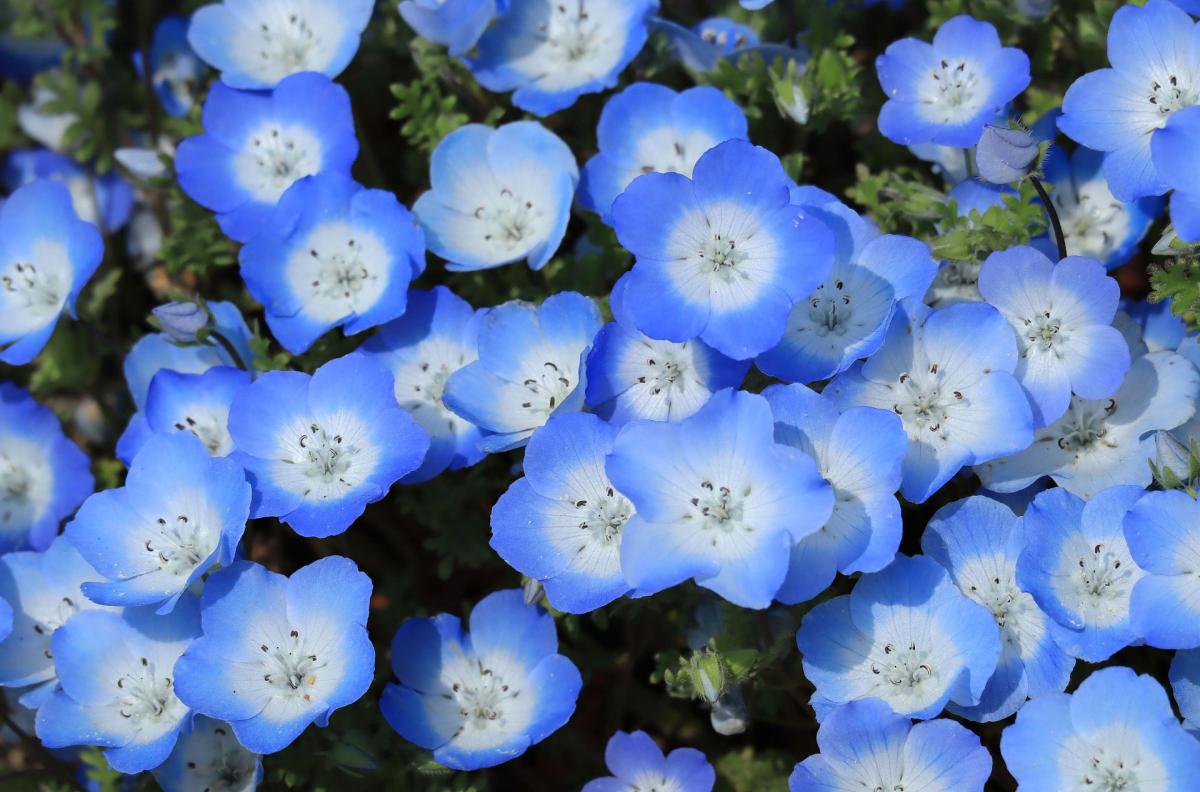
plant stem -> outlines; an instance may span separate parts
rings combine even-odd
[[[235,347],[224,334],[214,328],[209,331],[210,337],[218,343],[229,355],[237,366],[242,369],[248,371],[250,370]]]
[[[1040,180],[1034,176],[1029,177],[1044,205],[1051,222],[1057,245],[1060,261],[1068,256],[1065,237],[1058,214],[1046,190]]]

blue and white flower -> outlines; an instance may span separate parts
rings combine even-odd
[[[1017,519],[1008,507],[985,497],[975,496],[943,506],[932,518],[921,538],[923,552],[941,564],[962,593],[990,610],[1000,630],[1001,654],[994,675],[989,679],[978,704],[970,707],[949,706],[952,712],[976,721],[1003,720],[1021,707],[1027,699],[1066,689],[1075,660],[1055,643],[1047,618],[1030,594],[1019,588],[1016,578],[1017,562],[1026,543],[1026,523]]]
[[[979,703],[1001,653],[999,630],[987,609],[963,595],[940,565],[925,556],[900,556],[884,570],[861,577],[850,594],[826,600],[807,613],[796,636],[806,678],[817,688],[810,702],[821,720],[837,705],[868,698],[883,699],[897,714],[919,719],[935,718],[950,702],[966,708]]]
[[[1200,766],[1200,743],[1185,731],[1176,719],[1165,691],[1155,679],[1123,667],[1108,667],[1092,673],[1073,694],[1052,694],[1028,703],[1018,714],[1016,722],[1003,731],[1000,748],[1007,767],[1024,792],[1060,792],[1065,789],[1154,790],[1161,792],[1184,792],[1192,788],[1195,775]]]
[[[172,753],[153,773],[155,779],[165,792],[194,792],[200,790],[227,792],[253,792],[262,781],[263,771],[260,756],[242,747],[231,733],[227,723],[197,715],[192,722],[190,730],[180,736]]]
[[[97,603],[118,606],[158,606],[157,613],[170,613],[183,593],[216,564],[227,565],[233,562],[250,510],[251,491],[240,464],[230,459],[212,457],[198,438],[183,432],[153,436],[133,460],[124,487],[102,491],[88,498],[66,530],[66,536],[105,581],[84,583],[83,594]]]
[[[331,78],[341,73],[357,51],[361,35],[371,16],[374,6],[373,0],[225,0],[202,7],[193,15],[188,32],[188,41],[201,59],[220,71],[222,83],[238,89],[271,89],[289,76],[301,72],[317,72]]]
[[[285,79],[272,91],[239,91],[217,81],[210,90],[203,109],[204,134],[187,138],[180,143],[174,161],[180,187],[194,200],[214,212],[223,231],[235,241],[246,242],[269,225],[272,210],[289,187],[305,176],[330,172],[347,176],[359,150],[347,91],[320,74],[302,73]]]
[[[630,733],[618,731],[608,741],[605,751],[605,762],[612,775],[592,780],[585,784],[581,792],[623,792],[640,789],[685,792],[710,792],[715,784],[716,772],[704,754],[693,748],[677,748],[665,756],[649,735],[641,730]]]
[[[34,359],[49,339],[64,309],[74,317],[76,298],[103,258],[103,243],[97,227],[78,218],[67,188],[62,183],[40,179],[17,189],[0,207],[0,362],[21,366]]]
[[[45,149],[21,149],[10,152],[5,162],[3,178],[5,185],[11,192],[39,179],[47,179],[63,183],[70,190],[73,208],[80,219],[111,233],[123,228],[129,221],[134,207],[135,195],[132,186],[115,169],[101,175],[86,169],[67,156]]]
[[[530,440],[523,459],[524,477],[515,481],[493,506],[491,517],[492,535],[490,545],[512,567],[543,584],[549,604],[561,612],[584,613],[602,606],[625,594],[630,588],[621,571],[621,544],[625,526],[635,511],[629,500],[615,489],[605,470],[605,457],[612,451],[616,429],[592,414],[572,413],[552,417]]]
[[[516,300],[488,310],[483,316],[478,337],[478,359],[449,375],[442,400],[450,409],[485,432],[478,445],[482,451],[493,453],[523,446],[532,434],[554,414],[578,411],[582,406],[586,389],[585,361],[593,339],[602,324],[595,302],[574,292],[562,292],[549,297],[538,307]]]
[[[791,546],[816,531],[829,519],[834,501],[832,488],[822,477],[814,460],[802,451],[776,441],[770,406],[762,396],[725,389],[715,394],[697,413],[677,423],[637,422],[626,425],[618,435],[606,466],[609,478],[633,505],[637,513],[626,523],[620,549],[621,567],[636,596],[646,596],[691,579],[740,607],[767,608],[786,577]]]
[[[542,117],[571,106],[582,94],[596,93],[615,85],[621,71],[633,60],[647,40],[647,19],[658,9],[658,0],[510,0],[509,9],[478,41],[478,54],[466,62],[480,84],[493,92],[511,92],[514,106]]]
[[[1133,507],[1124,519],[1124,534],[1132,559],[1146,574],[1133,588],[1130,603],[1131,617],[1135,633],[1151,646],[1170,649],[1191,649],[1200,647],[1200,507],[1194,498],[1180,490],[1148,492]]]
[[[1169,677],[1174,697],[1184,721],[1183,726],[1194,735],[1200,735],[1200,648],[1176,652],[1170,666]]]
[[[1200,185],[1197,181],[1198,170],[1195,162],[1200,153],[1200,108],[1194,105],[1180,109],[1173,114],[1166,126],[1154,133],[1151,143],[1152,164],[1166,185],[1174,189],[1170,199],[1170,213],[1173,226],[1181,239],[1190,242],[1200,241]],[[1196,60],[1196,68],[1200,69],[1200,56],[1192,55]],[[1200,76],[1192,78],[1200,91]]]
[[[215,457],[229,456],[234,447],[228,428],[229,409],[236,393],[251,382],[251,374],[241,369],[225,366],[215,366],[199,374],[182,373],[168,369],[160,370],[151,381],[146,400],[145,412],[135,417],[133,422],[139,422],[139,428],[124,434],[117,446],[117,455],[128,466],[149,439],[158,434],[189,433],[199,439],[209,454]]]
[[[277,516],[302,536],[323,537],[343,532],[364,512],[366,505],[382,499],[393,484],[420,466],[430,442],[427,433],[396,403],[392,373],[360,353],[325,362],[312,376],[292,371],[270,371],[236,394],[230,410],[229,429],[236,449],[231,456],[245,468],[253,490],[252,517]]]
[[[909,717],[895,714],[884,700],[870,698],[848,703],[832,711],[819,726],[816,739],[821,751],[797,764],[789,780],[789,792],[833,792],[837,790],[904,790],[911,792],[982,792],[992,769],[992,759],[975,734],[957,722],[939,719],[913,724]]]
[[[674,172],[690,177],[697,160],[712,147],[727,140],[748,138],[747,121],[741,108],[711,85],[695,87],[679,92],[655,83],[637,82],[610,98],[602,110],[597,128],[598,152],[584,165],[578,196],[580,206],[600,214],[606,222],[611,222],[612,203],[637,176],[652,172]]]
[[[450,55],[461,56],[474,47],[488,26],[494,19],[507,13],[510,0],[401,0],[398,6],[399,13],[406,23],[421,37],[432,42],[446,46]]]
[[[558,643],[554,619],[541,608],[525,604],[521,589],[498,591],[482,599],[470,613],[468,634],[457,616],[443,613],[431,618],[412,618],[401,625],[392,642],[391,665],[399,683],[388,684],[379,703],[386,720],[403,738],[432,751],[436,762],[457,770],[473,770],[497,765],[515,758],[562,727],[572,715],[583,680],[571,660],[557,653]]]
[[[902,494],[911,502],[924,502],[963,467],[1027,448],[1032,436],[1033,420],[1027,396],[1012,374],[1017,364],[1016,344],[1011,327],[991,305],[964,302],[935,312],[913,301],[898,310],[882,347],[864,363],[858,363],[835,378],[825,391],[842,410],[852,406],[875,407],[895,412],[903,422],[911,444],[903,464]]]
[[[372,588],[371,580],[348,559],[329,555],[286,577],[242,560],[210,576],[204,588],[200,618],[203,634],[189,646],[175,666],[175,689],[182,701],[199,713],[228,722],[241,745],[258,754],[276,753],[289,745],[312,723],[325,727],[333,711],[359,700],[371,686],[376,654],[365,630]]]
[[[341,326],[345,335],[353,335],[402,315],[409,285],[424,269],[425,260],[424,236],[411,215],[390,191],[366,189],[341,173],[330,172],[298,180],[281,198],[263,228],[239,251],[240,272],[251,294],[265,306],[267,324],[284,348],[296,355],[305,351],[327,330]]]
[[[555,253],[564,236],[579,175],[574,155],[558,137],[534,121],[509,123],[496,129],[475,123],[459,127],[440,141],[432,154],[430,170],[431,189],[420,196],[412,208],[425,233],[429,249],[446,260],[448,271],[465,271],[490,268],[526,259],[531,269],[540,270]]]
[[[801,208],[791,204],[790,181],[774,154],[742,140],[729,140],[708,151],[696,162],[691,179],[679,173],[650,173],[636,178],[612,205],[612,219],[619,241],[637,257],[623,298],[625,309],[638,329],[651,338],[680,342],[698,338],[729,357],[744,360],[768,350],[782,339],[792,307],[813,292],[831,270],[834,238],[826,226]]]
[[[430,448],[419,468],[403,478],[402,483],[419,483],[430,479],[445,470],[455,470],[473,465],[485,456],[478,446],[482,433],[480,429],[451,410],[444,402],[443,395],[450,375],[478,359],[478,334],[483,314],[443,285],[430,290],[410,290],[404,315],[384,325],[359,348],[361,352],[374,359],[393,373],[396,400],[431,437]]]
[[[119,772],[133,774],[158,767],[171,753],[181,732],[189,724],[192,712],[176,695],[176,660],[200,633],[199,603],[193,595],[186,595],[169,615],[157,615],[145,608],[79,612],[53,634],[51,648],[60,686],[37,712],[36,735],[48,749],[93,745],[109,749],[103,752],[110,766]]]
[[[680,62],[688,69],[695,72],[706,73],[715,69],[722,58],[736,58],[746,52],[767,49],[759,46],[759,38],[752,28],[726,17],[713,17],[707,18],[690,27],[659,17],[653,17],[649,23],[650,31],[664,33]]]
[[[140,51],[134,53],[133,60],[140,75],[148,70],[150,80],[166,114],[173,117],[183,117],[188,114],[206,71],[205,64],[192,49],[187,39],[190,22],[188,18],[174,15],[162,18],[155,27],[148,51],[148,59],[144,60]]]
[[[908,448],[908,438],[897,415],[870,407],[851,407],[841,414],[831,400],[801,385],[771,385],[763,393],[773,411],[775,441],[801,450],[816,461],[820,474],[834,490],[833,511],[821,528],[793,545],[787,576],[774,598],[788,604],[803,602],[821,593],[832,583],[836,573],[877,572],[892,562],[898,549],[903,527],[899,503],[894,495],[901,482],[901,465]]]

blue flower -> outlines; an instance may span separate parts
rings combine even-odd
[[[151,82],[166,114],[173,117],[185,117],[193,105],[195,94],[206,71],[205,63],[199,59],[188,42],[189,18],[173,15],[162,18],[155,27],[148,53],[148,66]],[[147,64],[143,59],[142,54],[139,50],[133,54],[134,63],[139,75],[144,74]]]
[[[13,628],[14,614],[11,606],[7,600],[0,596],[0,644],[11,634]]]
[[[963,594],[990,610],[1000,630],[1001,655],[994,675],[990,678],[977,705],[966,707],[950,706],[952,712],[976,721],[994,721],[1004,719],[1020,708],[1026,699],[1065,690],[1075,661],[1054,642],[1046,614],[1041,611],[1032,596],[1017,585],[1016,574],[1018,559],[1026,543],[1026,523],[1018,519],[1006,506],[984,497],[975,496],[943,506],[932,518],[921,539],[922,550],[948,570],[953,581]]]
[[[821,719],[836,705],[868,698],[880,698],[898,714],[919,719],[936,717],[950,701],[964,708],[978,704],[1000,656],[999,631],[990,612],[958,591],[947,572],[931,558],[900,556],[884,570],[861,577],[850,594],[826,600],[807,613],[796,636],[806,678],[816,686],[811,702]]]
[[[641,789],[686,792],[710,792],[715,783],[715,770],[702,752],[692,748],[677,748],[665,756],[648,734],[641,730],[630,733],[618,731],[609,739],[605,752],[605,762],[612,776],[594,779],[585,784],[581,792],[624,792]]]
[[[169,615],[157,615],[145,608],[79,612],[53,634],[51,648],[60,686],[38,710],[35,733],[47,748],[94,745],[106,748],[105,756],[113,770],[130,774],[152,769],[167,759],[192,712],[177,696],[176,660],[201,632],[197,598],[186,594]]]
[[[430,169],[431,189],[420,196],[412,209],[425,231],[429,249],[446,260],[449,271],[465,271],[490,268],[526,259],[533,270],[540,270],[555,253],[564,236],[579,175],[573,153],[558,137],[534,121],[511,123],[496,129],[473,123],[457,128],[440,141],[433,152]]]
[[[1134,562],[1147,574],[1133,586],[1130,608],[1134,632],[1151,646],[1170,649],[1192,649],[1200,646],[1200,590],[1195,573],[1195,560],[1200,552],[1200,507],[1194,498],[1180,490],[1148,492],[1131,509],[1124,519],[1124,535]]]
[[[647,38],[647,19],[658,7],[658,0],[592,0],[561,3],[550,0],[511,0],[508,12],[483,34],[478,43],[478,55],[467,59],[467,64],[481,85],[494,92],[514,91],[512,101],[515,106],[539,116],[545,116],[571,106],[580,95],[599,92],[616,84],[619,74],[642,48]]]
[[[424,236],[408,211],[389,191],[366,189],[341,173],[329,172],[299,180],[283,194],[265,226],[239,252],[242,275],[251,294],[265,306],[267,322],[277,340],[292,354],[302,354],[327,330],[341,326],[345,335],[356,334],[403,314],[409,283],[425,269]]]
[[[278,516],[302,536],[324,537],[344,532],[363,512],[367,504],[380,500],[397,480],[418,468],[429,446],[429,436],[396,404],[391,373],[362,354],[353,354],[326,362],[311,375],[290,371],[270,371],[237,393],[230,409],[229,430],[236,448],[231,457],[244,466],[253,489],[252,517]]]
[[[605,470],[605,458],[612,450],[616,429],[593,415],[572,413],[552,417],[530,440],[523,461],[525,477],[515,481],[496,503],[491,511],[492,546],[503,559],[520,572],[542,582],[549,602],[556,610],[585,614],[625,594],[630,588],[621,571],[622,531],[635,510],[627,498],[615,489]]]
[[[975,734],[952,720],[940,719],[914,724],[907,716],[895,714],[884,700],[869,698],[846,704],[832,711],[820,725],[816,738],[821,751],[797,764],[789,780],[789,792],[833,792],[837,790],[892,790],[898,788],[915,792],[982,792],[992,769],[992,759]]]
[[[460,469],[476,464],[485,455],[478,448],[482,430],[449,409],[442,398],[448,380],[453,373],[478,359],[478,335],[482,314],[443,285],[430,291],[410,290],[405,315],[384,325],[360,347],[361,351],[391,371],[394,376],[394,389],[397,401],[431,437],[430,449],[420,467],[402,479],[402,483],[417,483],[429,480],[443,471]]]
[[[232,792],[252,792],[262,780],[263,772],[261,761],[258,755],[242,747],[234,737],[230,736],[228,724],[202,716],[195,716],[189,731],[181,734],[171,755],[153,771],[154,778],[165,792],[194,792],[198,790],[228,790]]]
[[[210,319],[208,311],[198,302],[188,301],[172,301],[153,308],[151,312],[152,317],[169,340],[179,345],[198,342],[198,333],[209,325]]]
[[[892,563],[899,545],[903,526],[899,504],[894,496],[901,482],[901,464],[908,447],[908,438],[898,417],[892,413],[868,407],[851,407],[841,415],[831,400],[801,385],[771,385],[763,393],[773,412],[775,440],[803,451],[816,461],[820,474],[834,490],[833,512],[818,531],[801,539],[792,547],[788,573],[775,598],[789,605],[811,599],[831,585],[836,573],[875,572]]]
[[[880,234],[875,224],[836,200],[804,206],[806,213],[827,225],[835,240],[833,268],[825,279],[807,298],[796,303],[788,317],[787,328],[779,344],[756,357],[755,365],[765,373],[790,382],[811,382],[827,379],[849,367],[857,359],[870,356],[883,342],[897,301],[911,297],[920,299],[928,289],[938,268],[926,244],[905,236]]]
[[[1130,617],[1130,597],[1136,583],[1146,575],[1133,558],[1122,527],[1123,518],[1143,492],[1138,486],[1117,486],[1103,490],[1086,502],[1060,487],[1038,494],[1022,518],[1021,530],[1026,540],[1017,564],[1017,582],[1021,589],[1030,593],[1051,621],[1047,624],[1055,641],[1067,652],[1088,662],[1101,662],[1140,637]]]
[[[60,64],[67,46],[57,35],[50,35],[34,38],[13,35],[9,30],[4,30],[0,35],[0,75],[25,81],[41,71],[52,68]]]
[[[20,703],[31,709],[37,709],[58,687],[54,656],[51,651],[52,635],[76,613],[106,608],[93,603],[81,594],[81,583],[96,576],[96,572],[65,537],[59,536],[52,541],[44,552],[22,551],[0,555],[0,597],[8,602],[13,612],[12,631],[0,644],[0,686],[11,688],[29,688],[21,692]]]
[[[539,306],[515,300],[488,310],[479,329],[479,359],[452,373],[447,382],[442,399],[450,409],[486,432],[479,442],[479,449],[492,453],[523,446],[532,434],[554,414],[578,411],[582,406],[586,388],[584,364],[593,339],[602,324],[595,302],[574,292],[562,292],[549,297]]]
[[[1014,374],[1029,394],[1037,426],[1046,426],[1065,414],[1073,392],[1081,398],[1095,400],[1110,397],[1122,383],[1130,365],[1130,350],[1119,330],[1112,326],[1120,295],[1120,288],[1097,260],[1071,256],[1055,264],[1040,251],[1026,245],[992,253],[983,263],[977,283],[982,297],[998,309],[1014,330],[1018,349],[1018,361]]]
[[[583,168],[578,197],[580,205],[601,215],[605,222],[611,222],[612,203],[636,177],[648,172],[674,172],[690,177],[697,161],[709,148],[730,139],[746,139],[748,135],[745,115],[737,105],[712,86],[694,87],[681,92],[653,83],[637,82],[610,98],[602,110],[597,130],[599,152],[588,161]]]
[[[183,139],[176,152],[175,167],[180,187],[194,200],[214,212],[223,231],[235,240],[243,243],[262,231],[270,222],[272,210],[286,190],[302,177],[330,172],[347,176],[359,150],[348,95],[344,89],[320,74],[302,73],[285,79],[271,92],[238,91],[218,81],[211,88],[203,108],[204,134]]]
[[[1049,426],[1035,430],[1033,442],[1024,450],[975,468],[987,488],[1003,493],[1024,489],[1045,474],[1049,476],[1061,487],[1082,498],[1090,498],[1106,487],[1125,484],[1147,487],[1153,478],[1146,460],[1154,458],[1154,430],[1171,430],[1193,417],[1200,388],[1200,376],[1193,365],[1180,355],[1162,350],[1135,358],[1119,389],[1110,398],[1090,400],[1074,396],[1065,414]]]
[[[387,685],[380,704],[385,719],[403,738],[432,751],[436,762],[457,770],[477,770],[514,759],[564,725],[573,713],[582,682],[578,669],[568,658],[558,654],[555,620],[541,608],[525,605],[521,589],[494,592],[480,601],[470,614],[468,635],[458,617],[444,613],[432,618],[412,618],[400,626],[392,642],[391,666],[399,682]]]
[[[902,495],[912,502],[924,502],[962,468],[1027,448],[1033,434],[1033,420],[1027,396],[1012,374],[1018,362],[1012,328],[991,305],[964,302],[935,312],[913,301],[897,310],[883,346],[864,363],[858,363],[835,378],[824,391],[841,408],[859,405],[894,411],[902,420],[911,442],[903,464]]]
[[[229,459],[211,457],[202,443],[186,432],[152,436],[133,460],[124,487],[102,491],[89,497],[65,531],[69,540],[107,582],[84,582],[83,593],[99,604],[129,606],[158,605],[157,613],[170,613],[180,596],[212,566],[232,563],[249,514],[251,493],[241,466]]]
[[[767,49],[759,46],[759,38],[752,28],[725,17],[713,17],[705,19],[690,28],[666,19],[655,17],[649,21],[650,31],[663,33],[674,50],[676,56],[687,69],[697,72],[706,73],[715,69],[722,58],[735,58],[746,52]]]
[[[1174,113],[1197,102],[1200,53],[1192,47],[1196,25],[1186,12],[1167,0],[1151,0],[1143,6],[1125,5],[1118,9],[1108,29],[1108,56],[1112,67],[1091,72],[1076,80],[1067,90],[1058,126],[1065,134],[1088,148],[1107,153],[1102,168],[1113,195],[1123,201],[1166,193],[1171,174],[1161,168],[1151,152],[1164,128],[1171,129]]]
[[[1184,720],[1184,727],[1194,735],[1200,736],[1200,648],[1176,652],[1170,666],[1169,677],[1174,696]]]
[[[909,145],[930,142],[963,148],[975,145],[987,123],[993,120],[998,110],[1025,90],[1030,81],[1029,57],[1019,49],[1002,46],[996,30],[991,24],[963,15],[947,20],[937,32],[931,45],[912,37],[893,42],[875,62],[881,86],[888,98],[880,112],[878,123],[880,132],[895,143]]]
[[[1167,695],[1157,680],[1123,667],[1110,667],[1093,672],[1073,694],[1057,693],[1027,703],[1018,714],[1016,722],[1003,731],[1000,748],[1008,770],[1015,777],[1022,792],[1055,792],[1075,788],[1159,790],[1163,792],[1184,792],[1193,788],[1196,775],[1200,770],[1200,743],[1183,729],[1173,713]]]
[[[228,0],[202,7],[193,15],[187,39],[199,57],[221,72],[221,81],[234,89],[271,89],[289,76],[301,72],[317,72],[331,78],[342,72],[357,51],[361,35],[371,16],[374,6],[373,0]]]
[[[133,188],[115,169],[101,175],[95,174],[64,155],[44,149],[19,149],[9,154],[4,166],[4,184],[11,192],[38,179],[48,179],[64,183],[70,192],[73,206],[79,218],[110,233],[117,231],[127,224],[134,208],[135,198]]]
[[[475,45],[491,21],[507,12],[510,0],[401,0],[398,6],[399,13],[406,23],[423,38],[435,43],[447,46],[450,56],[462,56]]]
[[[1069,254],[1097,259],[1110,270],[1125,264],[1133,255],[1152,223],[1162,213],[1162,200],[1156,197],[1147,197],[1128,202],[1118,200],[1112,193],[1101,171],[1106,155],[1080,146],[1070,157],[1059,147],[1052,145],[1043,164],[1046,180],[1053,184],[1054,189],[1050,196],[1062,224]]]
[[[202,594],[200,618],[203,634],[181,656],[175,668],[175,689],[182,701],[201,714],[228,721],[240,744],[254,753],[267,754],[285,749],[312,723],[325,727],[333,711],[359,700],[371,685],[376,654],[365,630],[372,587],[370,579],[347,558],[329,555],[285,577],[252,562],[240,561],[210,576]]]
[[[834,494],[809,455],[776,441],[770,406],[762,396],[727,389],[716,393],[697,413],[677,423],[635,422],[623,427],[607,461],[608,477],[635,506],[636,514],[625,526],[621,547],[621,568],[636,597],[653,594],[691,578],[735,604],[747,608],[766,608],[785,579],[791,545],[818,530],[831,514]]]
[[[190,433],[200,440],[209,454],[215,457],[225,457],[233,450],[233,442],[228,430],[229,411],[235,394],[252,380],[250,374],[240,369],[224,366],[216,366],[198,374],[182,373],[168,369],[160,370],[151,381],[146,401],[146,411],[134,418],[137,428],[122,435],[117,445],[117,456],[128,466],[150,438],[157,434]]]
[[[1200,242],[1200,171],[1195,164],[1200,151],[1200,106],[1183,107],[1170,116],[1169,122],[1155,133],[1151,141],[1151,152],[1153,165],[1164,183],[1175,190],[1170,199],[1171,220],[1179,236],[1187,242]],[[1197,65],[1200,69],[1200,55],[1195,55]]]
[[[64,309],[74,317],[75,301],[82,288],[98,267],[103,256],[103,241],[96,227],[79,219],[73,207],[70,193],[62,183],[39,179],[16,190],[0,207],[0,331],[0,362],[21,366],[33,360],[49,339]]]
[[[63,519],[70,516],[93,490],[94,484],[87,455],[64,434],[58,419],[51,410],[37,403],[27,391],[10,382],[0,382],[0,552],[29,547],[39,551],[47,548],[55,536]]]
[[[1019,181],[1039,169],[1039,142],[1030,131],[1020,128],[1015,128],[1005,125],[987,124],[976,146],[975,156],[980,178],[986,182],[1003,185]]]
[[[790,201],[790,180],[773,153],[742,140],[729,140],[708,151],[697,161],[691,179],[679,173],[651,173],[636,178],[612,205],[612,219],[619,241],[637,257],[624,296],[625,308],[638,329],[652,338],[681,342],[697,337],[729,357],[744,360],[772,348],[783,336],[792,306],[809,295],[826,278],[832,262],[833,238],[826,226]]]

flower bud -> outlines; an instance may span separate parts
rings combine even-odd
[[[1179,480],[1184,480],[1189,476],[1190,460],[1190,451],[1185,445],[1168,432],[1164,431],[1159,431],[1155,433],[1156,458],[1155,462],[1158,469],[1163,471],[1170,470]]]
[[[190,302],[171,302],[154,308],[151,313],[158,321],[163,332],[175,343],[196,343],[197,333],[209,324],[209,315],[206,309],[197,303]]]
[[[1030,133],[1020,129],[1015,129],[993,125],[987,125],[976,147],[976,160],[980,176],[984,181],[996,184],[1007,184],[1018,181],[1028,175],[1034,169],[1039,153],[1039,144]]]

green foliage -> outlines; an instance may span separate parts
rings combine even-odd
[[[731,751],[719,757],[714,763],[719,779],[717,792],[730,789],[748,792],[772,790],[784,790],[795,763],[794,759],[781,752],[760,752],[750,745],[736,751]]]
[[[170,184],[164,182],[157,185],[164,208],[163,218],[166,222],[166,230],[158,257],[170,275],[186,274],[199,278],[208,278],[217,269],[230,267],[237,262],[238,245],[223,234],[212,213],[188,198],[173,180]]]
[[[1160,259],[1150,266],[1149,274],[1152,291],[1150,299],[1154,301],[1171,300],[1171,311],[1179,317],[1193,330],[1200,329],[1200,251],[1191,251],[1169,258]]]
[[[1197,498],[1197,490],[1200,485],[1200,446],[1195,438],[1189,438],[1189,446],[1185,446],[1165,432],[1159,432],[1157,440],[1160,444],[1167,443],[1174,454],[1182,463],[1173,466],[1163,459],[1161,450],[1157,461],[1149,462],[1155,482],[1164,489],[1169,490],[1180,489],[1186,491],[1193,498]]]
[[[420,39],[414,39],[409,43],[420,75],[410,81],[393,83],[390,87],[391,94],[398,101],[388,117],[401,122],[400,133],[409,144],[427,155],[445,135],[472,120],[470,115],[461,107],[459,94],[447,89],[455,86],[478,102],[483,95],[463,66],[440,49]],[[478,121],[493,126],[504,113],[499,106],[488,109]]]
[[[947,261],[981,262],[993,252],[1028,243],[1034,237],[1045,233],[1048,223],[1043,205],[1036,202],[1037,193],[1030,182],[1021,182],[1018,195],[1005,195],[1001,206],[993,206],[981,213],[974,209],[965,217],[959,216],[956,201],[947,201],[942,206],[942,215],[938,222],[939,234],[930,244],[936,259]]]

